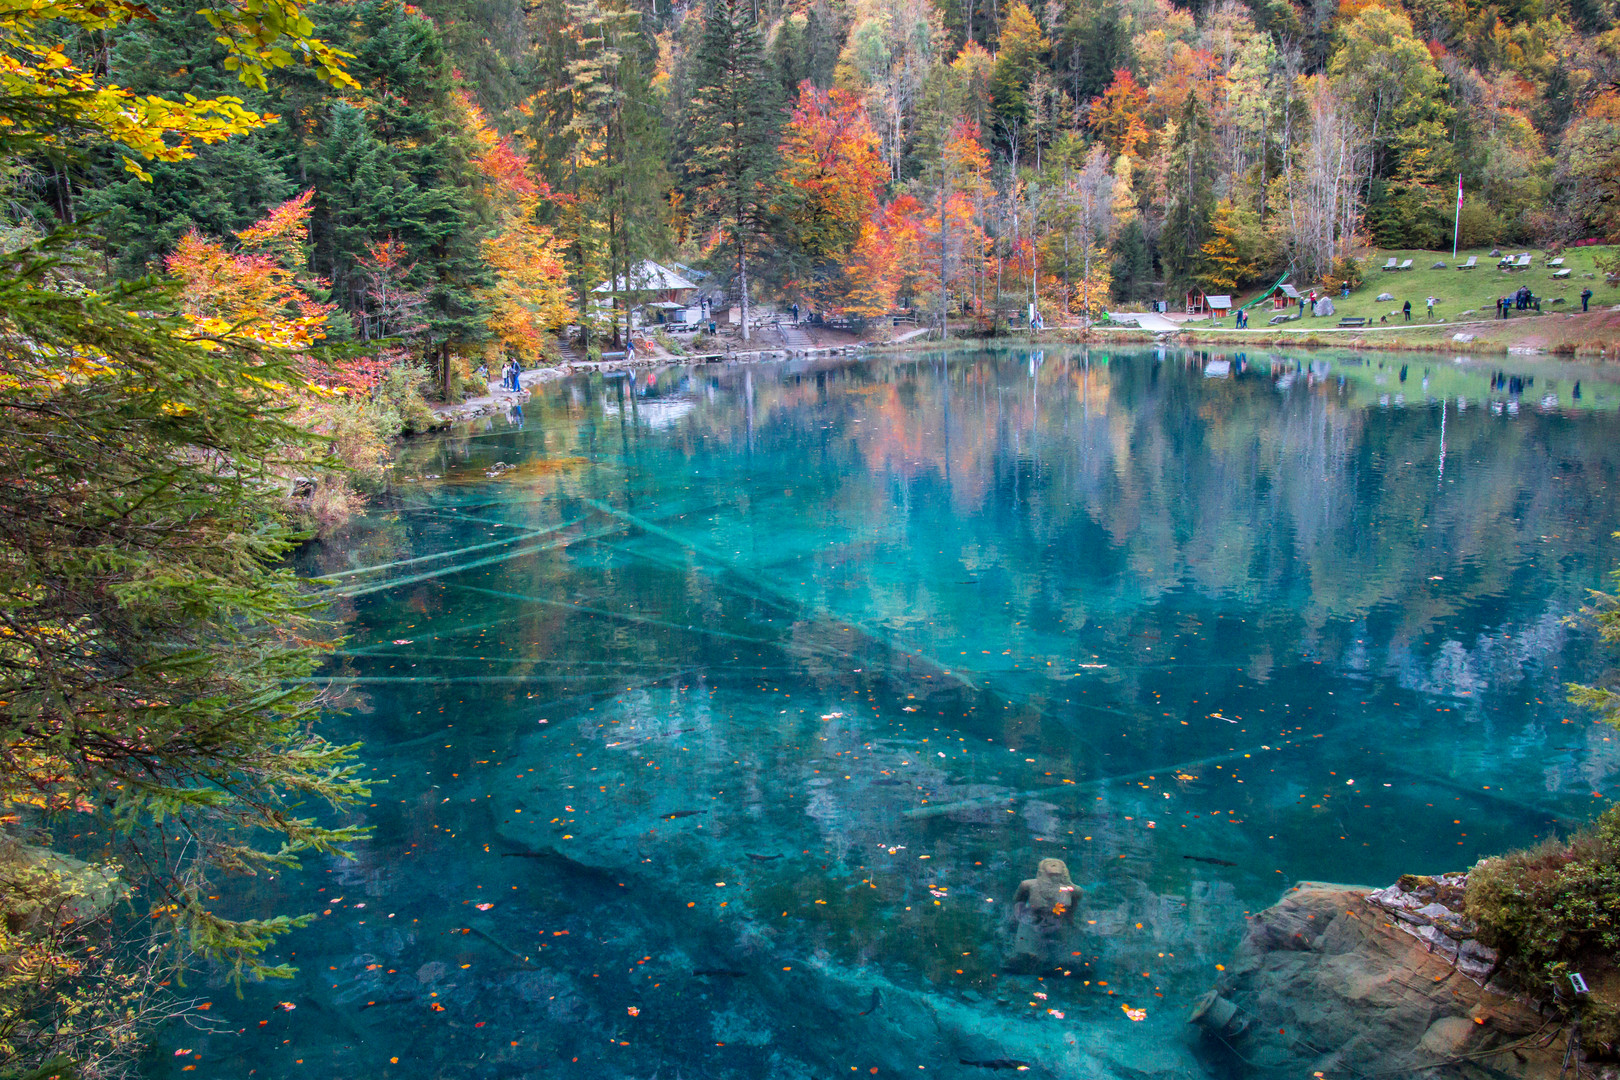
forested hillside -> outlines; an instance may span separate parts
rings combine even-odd
[[[904,306],[990,317],[1037,300],[1054,313],[1170,295],[1189,284],[1226,292],[1292,268],[1298,281],[1341,277],[1356,246],[1448,247],[1461,179],[1460,243],[1554,244],[1619,234],[1615,6],[1590,0],[1237,2],[1187,6],[1153,0],[811,0],[674,0],[362,0],[309,7],[315,34],[346,54],[354,86],[328,86],[302,65],[271,70],[264,89],[242,91],[206,18],[188,4],[152,4],[151,17],[65,42],[81,64],[155,96],[243,94],[245,107],[280,121],[133,176],[116,146],[67,163],[26,162],[10,208],[18,222],[86,221],[101,239],[108,272],[163,270],[189,233],[223,244],[281,203],[310,191],[305,272],[331,340],[400,336],[441,374],[457,359],[542,356],[565,325],[584,326],[587,346],[619,335],[589,291],[649,257],[713,273],[704,286],[733,298],[787,302],[858,320]]]

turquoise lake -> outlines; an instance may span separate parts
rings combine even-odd
[[[1430,355],[1046,349],[664,369],[544,384],[522,410],[406,446],[390,496],[338,536],[305,551],[299,569],[335,589],[347,640],[330,665],[334,739],[363,742],[374,802],[354,817],[374,829],[353,860],[320,860],[273,880],[227,883],[235,912],[313,911],[281,952],[298,977],[243,989],[196,979],[219,1031],[169,1030],[146,1075],[276,1078],[795,1078],[996,1075],[959,1061],[1025,1060],[1035,1075],[1077,1078],[1259,1076],[1201,1043],[1185,1018],[1258,912],[1304,878],[1383,886],[1401,874],[1449,871],[1587,820],[1616,794],[1620,736],[1565,703],[1565,682],[1600,678],[1612,661],[1573,616],[1619,561],[1620,389],[1593,368]],[[1083,895],[1063,951],[1037,970],[1007,971],[1013,891],[1044,857],[1063,858]]]

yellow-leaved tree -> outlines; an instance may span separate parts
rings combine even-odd
[[[475,161],[485,187],[485,198],[494,220],[494,233],[482,242],[483,257],[494,275],[494,284],[480,291],[480,299],[489,306],[487,359],[495,364],[513,355],[531,363],[543,357],[546,345],[568,320],[566,273],[561,246],[550,229],[537,223],[537,212],[550,191],[531,175],[529,163],[492,129],[482,112],[468,96],[460,96],[464,124],[477,146]]]
[[[177,161],[191,156],[195,144],[216,143],[274,122],[276,117],[246,109],[240,97],[199,98],[186,94],[180,101],[135,92],[70,60],[69,33],[103,33],[133,21],[157,18],[150,8],[136,0],[8,0],[0,6],[0,147],[13,151],[59,154],[89,143],[110,143],[122,150],[125,168],[150,181],[139,160]],[[300,62],[312,65],[319,80],[338,87],[357,87],[341,66],[347,55],[315,38],[301,0],[239,0],[202,11],[228,49],[226,64],[245,84],[264,89],[266,71]]]

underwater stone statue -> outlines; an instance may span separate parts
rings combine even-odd
[[[1071,879],[1065,863],[1057,858],[1041,859],[1036,877],[1021,882],[1015,895],[1011,918],[1014,940],[1008,968],[1034,970],[1052,964],[1061,932],[1072,923],[1074,910],[1080,898],[1080,891]]]

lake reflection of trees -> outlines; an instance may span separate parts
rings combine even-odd
[[[1501,688],[1530,677],[1557,710],[1554,664],[1570,660],[1567,616],[1614,561],[1615,516],[1605,500],[1620,456],[1609,413],[1490,409],[1490,372],[1432,371],[1446,403],[1423,397],[1435,358],[1414,358],[1406,383],[1386,357],[1353,368],[1256,358],[1233,364],[1235,378],[1207,378],[1201,353],[1011,352],[920,356],[866,363],[672,369],[649,380],[576,381],[545,388],[529,408],[523,453],[591,458],[598,466],[535,478],[532,501],[503,511],[513,521],[554,495],[637,508],[802,608],[823,659],[836,651],[817,615],[850,619],[902,647],[990,676],[999,689],[1034,704],[1065,700],[1046,670],[1099,654],[1115,665],[1107,691],[1112,703],[1197,709],[1222,681],[1165,680],[1167,671],[1219,666],[1261,686],[1289,666],[1320,660],[1347,676],[1365,672],[1418,692],[1455,696],[1457,710],[1477,714]],[[687,558],[682,605],[717,617],[713,587]],[[499,452],[497,440],[466,442],[474,462]]]
[[[1620,455],[1607,415],[1493,415],[1487,408],[1446,406],[1444,473],[1438,400],[1385,409],[1330,379],[1300,380],[1281,393],[1262,369],[1228,381],[1202,378],[1194,358],[1104,355],[1048,354],[1031,377],[1026,353],[878,363],[797,374],[764,367],[752,372],[754,433],[743,431],[735,400],[743,388],[737,370],[687,380],[698,406],[680,429],[656,436],[663,452],[691,457],[752,442],[753,454],[794,456],[803,482],[788,496],[793,509],[830,514],[850,525],[936,522],[947,508],[982,545],[1000,537],[998,558],[1015,571],[1048,544],[1086,548],[1087,565],[1074,568],[1092,589],[1144,599],[1185,584],[1214,596],[1254,600],[1298,591],[1309,626],[1364,614],[1382,603],[1399,606],[1411,634],[1453,617],[1475,597],[1507,595],[1530,583],[1585,586],[1608,557],[1614,522],[1603,501]],[[1433,589],[1428,578],[1460,572],[1461,588]],[[973,530],[972,519],[987,516],[996,528]]]

